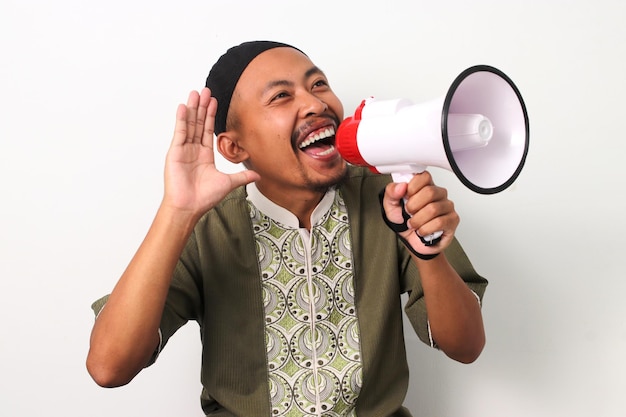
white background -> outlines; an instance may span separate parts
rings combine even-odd
[[[365,96],[423,101],[442,95],[460,71],[476,63],[496,66],[512,78],[524,96],[531,120],[531,148],[523,173],[511,188],[494,196],[482,196],[465,189],[449,171],[432,169],[437,182],[447,187],[463,219],[457,233],[478,271],[490,280],[483,308],[488,338],[484,354],[472,365],[459,365],[407,336],[413,377],[407,404],[418,417],[492,416],[626,416],[626,278],[622,268],[625,245],[625,180],[626,4],[622,0],[572,1],[315,1],[153,1],[3,0],[0,8],[0,414],[4,416],[200,416],[199,345],[197,324],[189,323],[173,338],[157,365],[143,372],[128,386],[110,390],[96,387],[83,367],[93,320],[89,303],[110,291],[146,232],[161,198],[163,162],[170,140],[177,103],[185,101],[189,90],[201,88],[211,64],[230,46],[251,39],[276,39],[301,47],[327,73],[349,116]]]

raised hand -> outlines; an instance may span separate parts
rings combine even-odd
[[[96,382],[103,386],[117,386],[126,384],[146,365],[159,343],[158,329],[173,273],[182,251],[195,224],[202,214],[214,206],[236,187],[258,179],[258,174],[245,170],[239,173],[229,175],[218,171],[215,166],[213,148],[214,119],[218,103],[207,88],[199,92],[191,92],[187,104],[178,106],[174,136],[166,158],[164,198],[145,238],[112,292],[104,309],[100,313],[93,328],[87,364],[90,373]]]
[[[204,88],[199,94],[196,90],[191,92],[186,105],[180,104],[177,109],[174,135],[166,158],[165,175],[165,192],[162,204],[170,208],[187,212],[199,216],[220,202],[230,191],[239,186],[256,180],[260,177],[255,172],[248,170],[233,174],[226,174],[218,171],[215,165],[213,143],[214,121],[218,103],[208,88]]]
[[[392,183],[387,185],[383,201],[383,207],[388,219],[394,223],[403,223],[402,204],[411,217],[407,222],[408,230],[400,233],[417,252],[426,255],[442,252],[451,242],[460,220],[453,203],[448,197],[446,189],[435,185],[429,172],[425,171],[414,176],[409,183]],[[435,246],[426,246],[415,233],[426,236],[437,231],[444,231],[441,240]]]

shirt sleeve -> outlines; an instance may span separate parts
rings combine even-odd
[[[158,332],[159,338],[159,343],[146,367],[154,363],[172,335],[189,320],[199,321],[201,316],[202,304],[200,295],[198,267],[197,251],[193,234],[187,244],[176,266],[164,308]],[[96,318],[105,307],[110,295],[105,295],[92,303],[91,307]]]
[[[202,295],[202,277],[197,245],[194,232],[190,238],[183,251],[175,268],[166,301],[160,325],[160,329],[162,333],[162,345],[165,346],[172,335],[181,327],[189,321],[195,321],[201,324],[203,308]]]
[[[436,344],[432,338],[424,297],[423,289],[417,268],[410,258],[406,249],[400,248],[407,252],[407,256],[405,263],[405,269],[403,278],[406,292],[410,295],[405,305],[405,312],[411,324],[421,341],[432,347],[437,348]],[[451,245],[445,251],[445,255],[450,263],[476,297],[479,304],[481,305],[488,281],[477,273],[457,239],[455,238]]]

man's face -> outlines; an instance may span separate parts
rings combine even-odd
[[[238,146],[244,149],[247,156],[246,165],[262,176],[256,185],[265,193],[294,191],[300,189],[323,191],[341,179],[346,172],[346,165],[334,145],[337,126],[343,118],[343,106],[331,89],[325,75],[302,53],[292,48],[280,47],[263,52],[250,63],[241,76],[234,92],[229,113],[236,122],[228,128],[233,130]]]

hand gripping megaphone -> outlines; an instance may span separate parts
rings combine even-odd
[[[414,104],[408,99],[380,100],[373,98],[363,100],[353,116],[345,119],[338,128],[336,134],[336,146],[343,158],[353,165],[367,166],[374,172],[392,174],[395,182],[406,182],[413,174],[421,172],[431,165],[453,171],[460,181],[471,190],[483,194],[498,193],[509,187],[521,173],[528,151],[529,143],[529,121],[526,108],[520,92],[510,78],[501,71],[491,66],[479,65],[468,68],[457,76],[445,95],[429,102]]]

